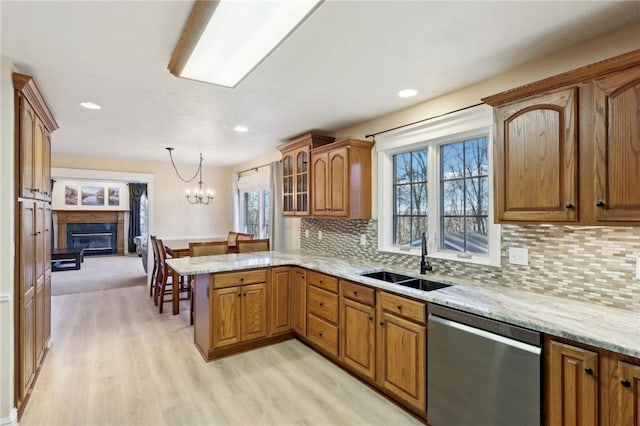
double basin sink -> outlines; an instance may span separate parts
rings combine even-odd
[[[416,278],[396,273],[382,270],[374,272],[359,274],[362,276],[379,280],[403,286],[426,291],[432,291],[448,287],[451,285],[424,279]]]

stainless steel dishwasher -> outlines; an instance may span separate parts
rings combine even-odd
[[[429,308],[427,358],[427,416],[431,426],[540,426],[542,421],[541,398],[541,335],[536,332],[456,310],[431,304]]]

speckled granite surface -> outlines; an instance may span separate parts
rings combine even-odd
[[[541,295],[504,287],[451,279],[437,274],[428,274],[428,279],[456,285],[444,289],[427,292],[360,276],[359,274],[383,269],[418,277],[418,264],[415,270],[388,267],[373,262],[300,253],[262,252],[254,253],[170,259],[166,262],[181,275],[220,272],[283,265],[299,266],[422,300],[447,306],[501,321],[628,355],[640,358],[640,312],[619,309],[553,296]]]

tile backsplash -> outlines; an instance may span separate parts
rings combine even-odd
[[[435,269],[440,273],[454,277],[517,288],[533,292],[560,296],[633,310],[640,310],[640,281],[635,279],[636,257],[640,255],[640,227],[616,227],[572,228],[554,225],[502,225],[501,267],[484,266],[448,260],[430,259]],[[377,251],[377,220],[340,220],[303,218],[300,229],[301,248],[338,256],[362,258],[390,265],[418,269],[419,259],[412,255],[381,252]],[[528,248],[529,266],[511,265],[508,261],[508,247]],[[366,235],[366,245],[361,245],[361,235]],[[318,232],[322,232],[322,239],[318,239]],[[304,237],[307,229],[310,237]]]

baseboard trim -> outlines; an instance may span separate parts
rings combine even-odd
[[[18,425],[17,419],[18,417],[18,412],[16,408],[12,408],[8,417],[6,417],[0,418],[0,426],[13,426]]]

